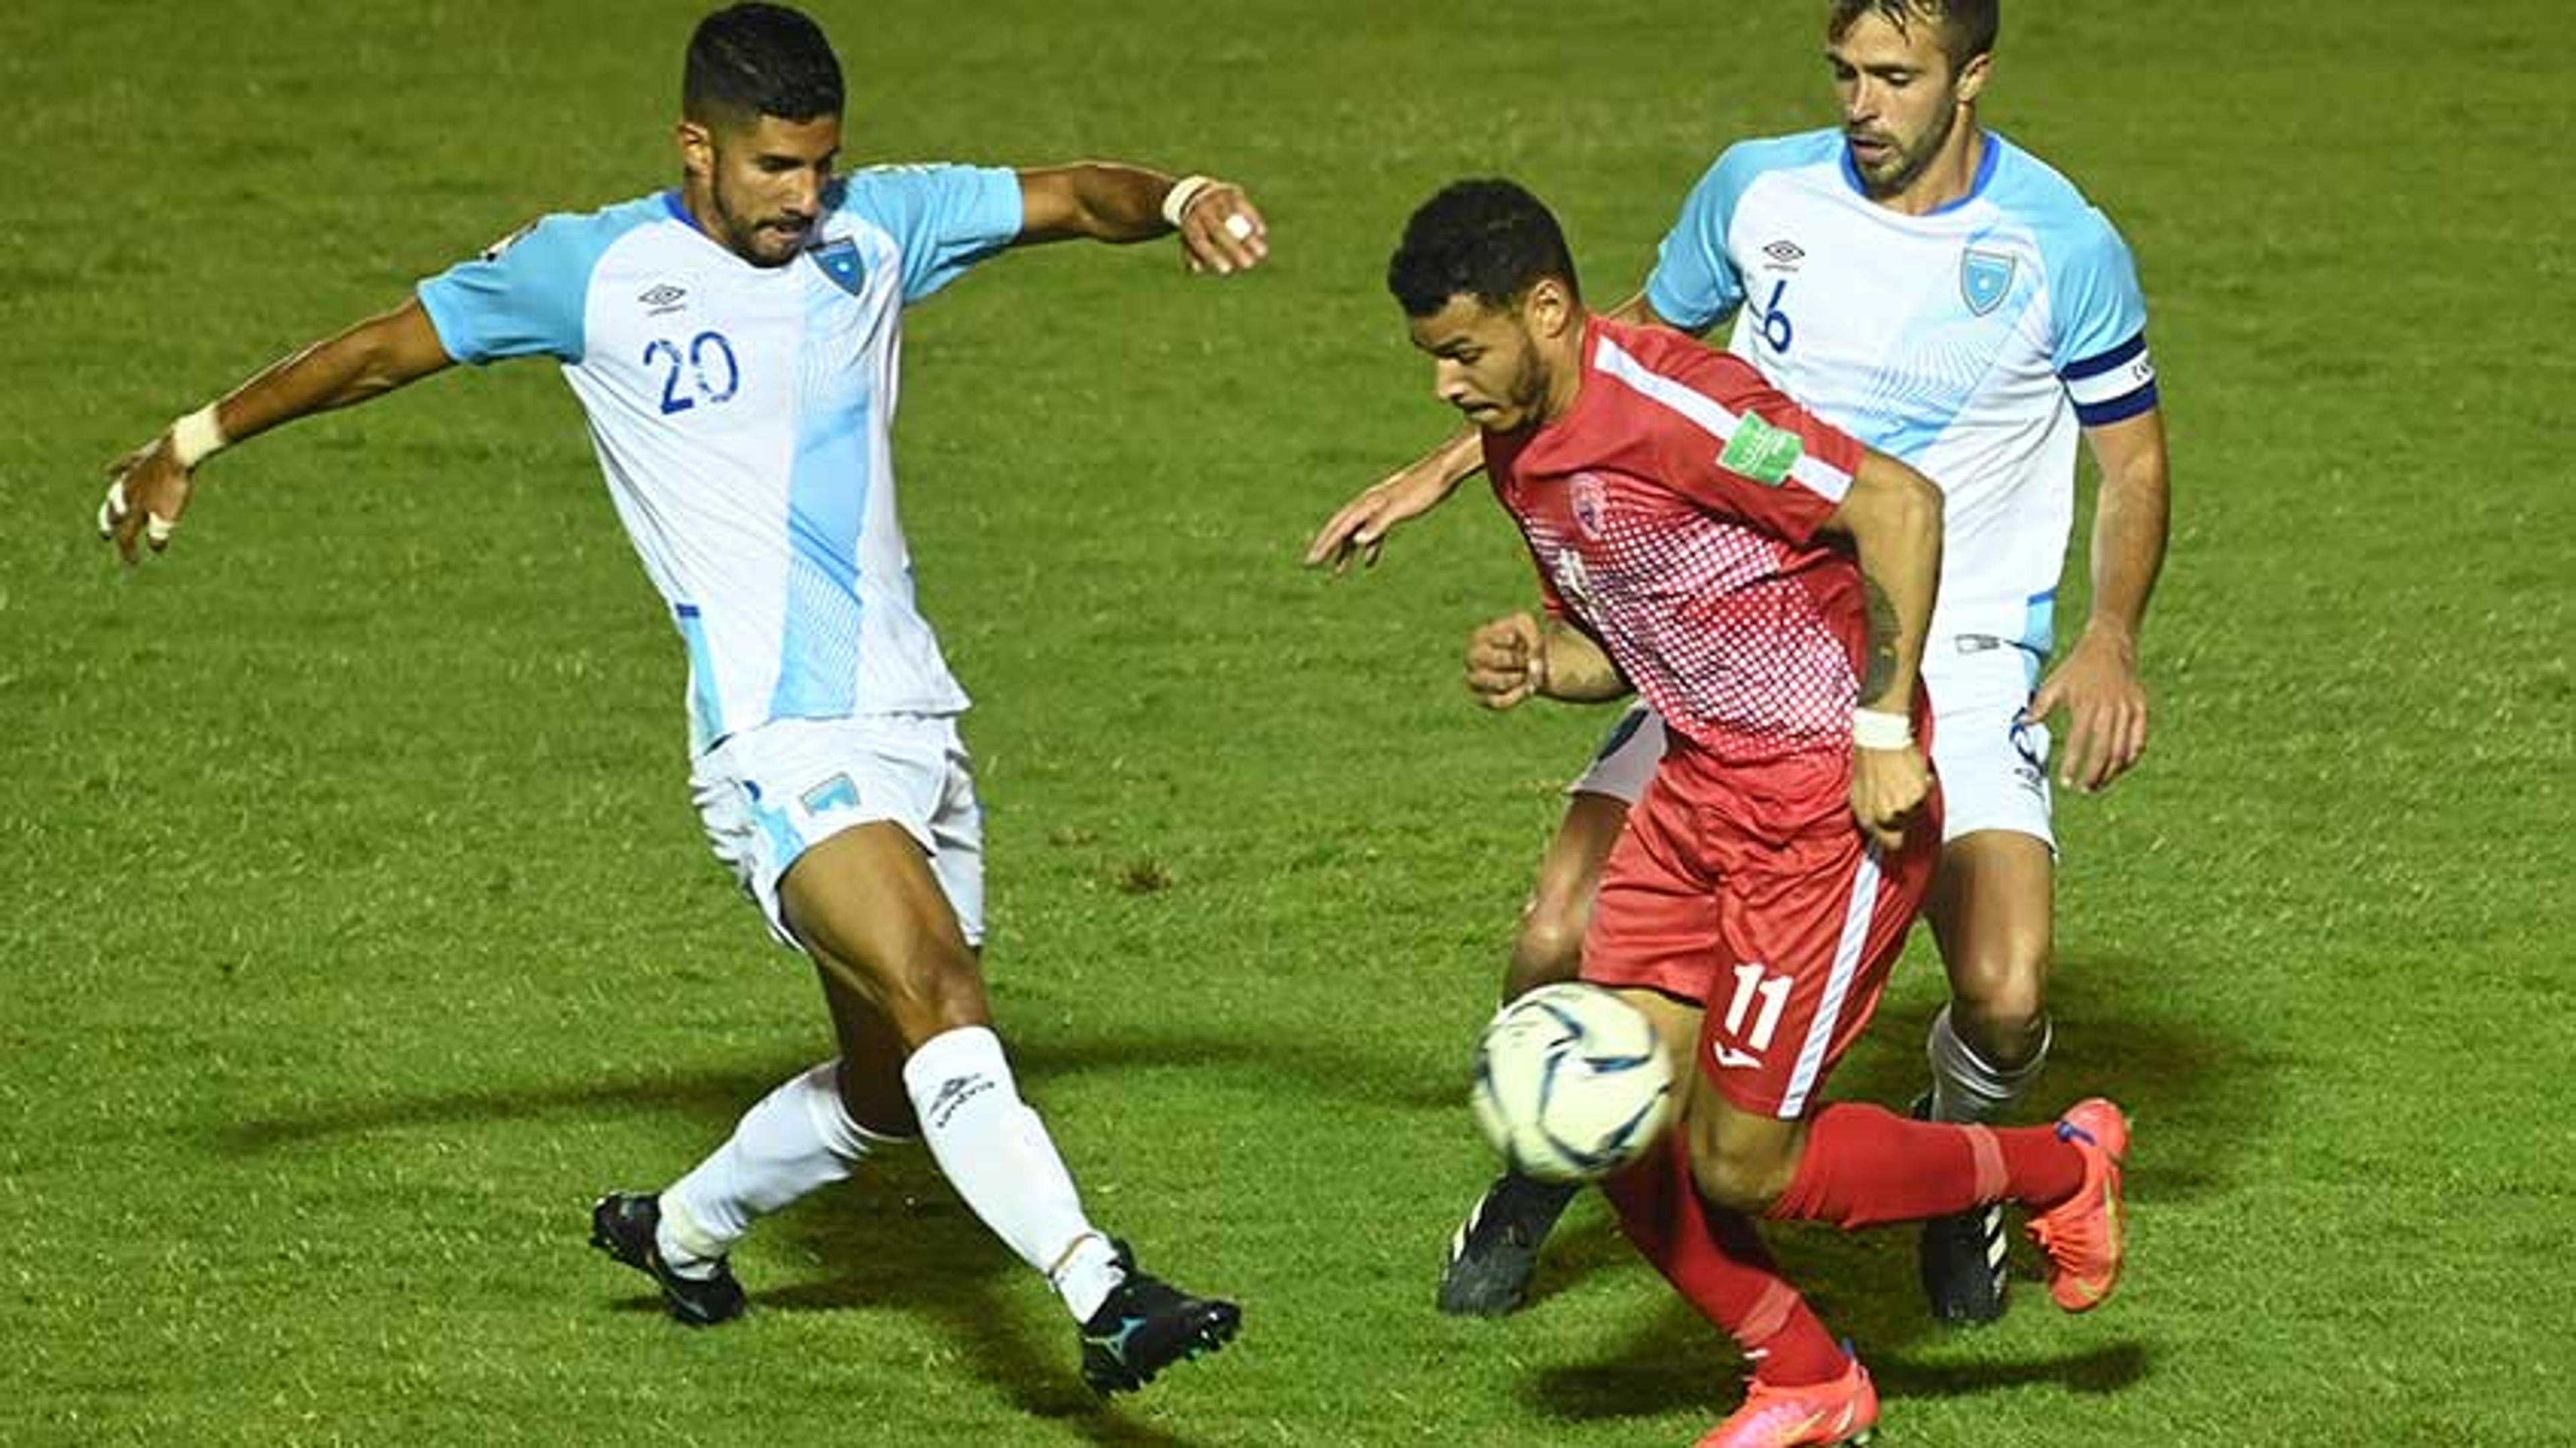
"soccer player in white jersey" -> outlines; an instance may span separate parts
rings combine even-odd
[[[688,652],[693,791],[711,842],[784,941],[817,965],[839,1051],[755,1104],[720,1148],[660,1194],[611,1194],[593,1209],[593,1244],[654,1278],[675,1318],[706,1326],[744,1310],[727,1254],[757,1218],[854,1171],[869,1155],[917,1135],[986,1226],[1052,1285],[1079,1326],[1083,1377],[1101,1392],[1128,1390],[1232,1337],[1239,1310],[1155,1279],[1090,1220],[1042,1122],[1023,1102],[991,1022],[977,957],[982,911],[980,814],[955,719],[968,706],[916,604],[889,467],[901,310],[1004,248],[1069,238],[1131,243],[1179,231],[1191,267],[1224,274],[1259,265],[1268,250],[1262,217],[1236,185],[1100,162],[1024,171],[943,165],[834,172],[842,141],[842,71],[820,28],[792,8],[743,3],[704,18],[686,54],[678,188],[584,215],[556,214],[421,285],[414,299],[276,364],[117,463],[99,525],[127,559],[168,546],[208,453],[310,413],[366,400],[457,364],[539,355],[556,358],[583,407],[615,504]]]
[[[1826,49],[1842,107],[1839,128],[1731,146],[1688,197],[1643,291],[1611,316],[1703,333],[1734,313],[1731,349],[1820,416],[1932,477],[1946,495],[1944,572],[1922,673],[1937,713],[1933,756],[1947,803],[1942,868],[1927,905],[1953,994],[1930,1031],[1931,1087],[1917,1108],[1942,1121],[1990,1122],[2025,1097],[2047,1056],[2054,855],[2048,780],[2049,718],[2063,709],[2069,724],[2057,782],[2088,793],[2108,784],[2141,757],[2147,718],[2135,640],[2165,550],[2166,452],[2134,263],[2112,224],[2061,175],[1977,121],[1998,27],[1997,0],[1831,0]],[[1662,722],[1641,708],[1623,717],[1571,795],[1517,936],[1504,994],[1572,976],[1604,862],[1665,743]],[[1453,1238],[1439,1296],[1446,1312],[1501,1314],[1521,1305],[1538,1247],[1572,1193],[1507,1175],[1490,1189]],[[1374,562],[1389,529],[1439,503],[1481,463],[1469,433],[1354,498],[1315,537],[1309,563]],[[1991,1209],[1926,1225],[1920,1265],[1934,1315],[1953,1324],[1991,1321],[2003,1311],[2005,1224]],[[2052,604],[2072,521],[2074,456],[2079,433],[2100,464],[2089,620],[2053,673],[2040,677],[2053,646]]]

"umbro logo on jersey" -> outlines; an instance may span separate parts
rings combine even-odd
[[[680,309],[680,305],[687,294],[685,289],[668,283],[660,283],[638,295],[637,300],[650,309],[649,315],[663,315]]]
[[[1712,1058],[1721,1069],[1744,1069],[1758,1067],[1762,1062],[1757,1054],[1740,1050],[1722,1043],[1712,1044]]]
[[[1806,255],[1802,248],[1790,240],[1783,238],[1772,242],[1762,248],[1762,253],[1780,268],[1793,269]]]

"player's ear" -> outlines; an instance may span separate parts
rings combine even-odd
[[[713,136],[711,130],[704,124],[694,120],[684,119],[677,124],[675,138],[682,157],[684,170],[689,176],[702,182],[711,179],[715,170]]]
[[[1573,320],[1575,309],[1570,291],[1560,278],[1544,277],[1532,286],[1523,306],[1525,323],[1533,334],[1551,341],[1563,335]]]
[[[1971,57],[1959,70],[1956,92],[1959,105],[1969,105],[1975,102],[1986,80],[1991,64],[1991,51]]]

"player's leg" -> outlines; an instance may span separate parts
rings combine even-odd
[[[1713,980],[1709,963],[1726,955],[1713,881],[1692,867],[1699,854],[1688,807],[1666,814],[1651,795],[1608,869],[1586,958],[1586,977],[1618,990],[1653,1021],[1684,1088],[1676,1125],[1666,1142],[1635,1167],[1603,1183],[1625,1235],[1686,1300],[1736,1343],[1754,1367],[1746,1401],[1703,1442],[1721,1445],[1839,1443],[1866,1433],[1876,1420],[1875,1396],[1864,1371],[1839,1346],[1799,1293],[1783,1278],[1748,1214],[1709,1205],[1695,1181],[1693,1156],[1702,1114],[1724,1104],[1707,1079],[1714,1063],[1703,1049],[1703,999]]]
[[[1232,1303],[1188,1295],[1136,1269],[1132,1256],[1087,1219],[1074,1183],[1040,1118],[1025,1104],[990,1018],[976,957],[917,837],[889,823],[849,829],[808,850],[784,883],[785,913],[825,973],[837,1023],[858,1026],[863,1038],[843,1041],[846,1061],[879,1018],[897,1050],[861,1068],[875,1078],[844,1091],[859,1111],[905,1099],[926,1143],[954,1188],[994,1234],[1048,1280],[1083,1331],[1085,1379],[1102,1392],[1139,1388],[1172,1361],[1213,1350],[1233,1335],[1240,1315]]]
[[[2051,1040],[2045,1002],[2052,951],[2054,861],[2044,726],[2020,721],[2031,680],[2022,650],[2000,646],[1949,660],[1932,683],[1939,714],[1933,751],[1948,810],[1942,863],[1925,909],[1950,981],[1951,1001],[1933,1022],[1927,1042],[1932,1081],[1915,1103],[1915,1114],[1938,1121],[1977,1125],[2005,1119],[2036,1083]],[[1992,1322],[2004,1311],[2007,1242],[2002,1211],[1991,1208],[1926,1223],[1918,1252],[1922,1280],[1933,1316],[1956,1326]]]
[[[900,1059],[882,1039],[855,1051],[848,1043],[867,1034],[837,1020],[844,1053],[786,1080],[749,1109],[720,1146],[661,1193],[611,1193],[593,1207],[592,1245],[656,1279],[675,1318],[692,1326],[718,1323],[741,1313],[745,1300],[726,1259],[757,1219],[853,1171],[876,1148],[911,1134],[909,1105],[900,1100],[854,1111],[848,1094],[873,1074],[842,1069],[842,1060]],[[732,869],[782,945],[797,946],[779,896],[781,877],[796,863],[809,842],[865,818],[857,808],[862,795],[919,812],[930,798],[915,780],[920,770],[894,770],[845,726],[798,720],[737,734],[699,762],[692,788],[713,850]]]
[[[1564,817],[1548,845],[1519,925],[1503,988],[1506,1002],[1542,985],[1575,978],[1604,862],[1663,751],[1662,722],[1641,705],[1627,711],[1613,727],[1588,770],[1571,787]],[[1490,1185],[1451,1238],[1436,1301],[1444,1314],[1505,1315],[1521,1307],[1544,1240],[1580,1188],[1535,1180],[1507,1170]]]
[[[882,820],[849,825],[798,853],[775,889],[781,934],[804,941],[807,933],[787,922],[831,917],[834,907],[815,903],[806,883],[846,871],[867,885],[884,887],[883,897],[863,899],[857,908],[880,910],[909,947],[871,968],[905,980],[905,1019],[899,1020],[880,998],[854,981],[863,971],[810,946],[839,1054],[778,1087],[743,1117],[727,1142],[658,1196],[657,1246],[663,1262],[685,1278],[715,1270],[755,1221],[823,1186],[846,1178],[874,1149],[914,1139],[919,1126],[900,1068],[916,1043],[948,1022],[983,1025],[989,1021],[972,943],[980,910],[980,871],[952,884],[953,869],[922,871],[922,848],[906,826]],[[870,792],[890,792],[882,763],[863,770]],[[808,819],[805,827],[818,831],[836,822]],[[952,902],[962,895],[969,903],[963,916]]]
[[[2107,1293],[2119,1267],[2118,1188],[2127,1127],[2107,1102],[2087,1103],[2053,1126],[2014,1129],[1916,1121],[1865,1103],[1815,1104],[1834,1067],[1868,1022],[1935,865],[1936,848],[1927,829],[1890,857],[1848,830],[1832,830],[1780,849],[1747,850],[1734,858],[1718,907],[1735,965],[1710,997],[1688,1123],[1693,1175],[1710,1203],[1756,1216],[1830,1222],[1845,1229],[1953,1215],[2000,1201],[2028,1206],[2051,1238],[2052,1278],[2089,1306]]]
[[[870,1147],[921,1131],[964,1198],[1008,1245],[1045,1272],[1080,1321],[1101,1325],[1128,1351],[1097,1370],[1087,1341],[1085,1371],[1101,1387],[1136,1386],[1171,1358],[1201,1350],[1233,1329],[1233,1306],[1190,1298],[1135,1270],[1124,1249],[1092,1228],[1040,1122],[1022,1103],[991,1029],[976,952],[982,913],[980,818],[963,750],[945,721],[793,721],[735,737],[700,764],[697,793],[711,839],[786,943],[802,947],[820,971],[841,1055],[779,1088],[750,1112],[727,1144],[661,1197],[612,1196],[595,1217],[601,1247],[658,1278],[682,1320],[705,1320],[686,1309],[687,1269],[708,1267],[730,1287],[722,1255],[757,1216],[848,1172]]]

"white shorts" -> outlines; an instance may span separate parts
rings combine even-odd
[[[1935,713],[1932,762],[1944,796],[1944,841],[1983,830],[2004,830],[2033,836],[2054,847],[2046,764],[2052,740],[2045,724],[2022,718],[2036,685],[2037,658],[2011,642],[1982,636],[1960,636],[1930,641],[1923,676]],[[1606,736],[1590,767],[1567,788],[1567,794],[1599,794],[1634,805],[1658,766],[1667,744],[1664,722],[1641,702],[1627,710]]]
[[[776,938],[801,949],[783,914],[778,883],[804,851],[837,832],[879,821],[898,824],[920,844],[969,944],[980,945],[983,933],[982,821],[967,754],[952,717],[881,715],[819,720],[781,719],[729,737],[694,763],[691,789],[712,849],[762,911]]]
[[[2041,658],[2009,640],[1980,635],[1959,635],[1928,641],[1923,676],[1935,714],[1932,761],[1943,792],[1945,841],[1982,831],[1999,830],[2032,836],[2054,848],[2047,763],[2053,740],[2045,723],[2024,718],[2037,684]]]

